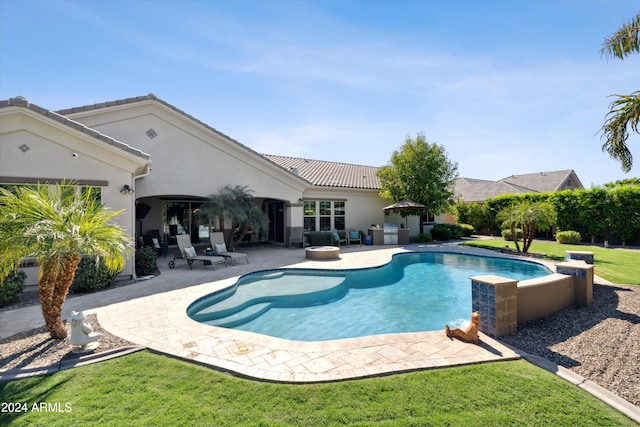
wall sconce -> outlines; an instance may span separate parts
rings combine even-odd
[[[303,203],[304,201],[304,199],[303,198],[299,198],[298,201],[299,203]]]
[[[134,192],[134,190],[128,185],[124,185],[120,190],[121,194],[133,194]]]

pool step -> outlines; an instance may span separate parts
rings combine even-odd
[[[263,303],[253,304],[237,312],[225,317],[219,318],[213,318],[217,313],[196,314],[191,316],[195,320],[213,326],[232,328],[250,321],[268,311],[272,304],[268,301]]]

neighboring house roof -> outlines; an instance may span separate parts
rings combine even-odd
[[[535,192],[551,192],[563,189],[573,189],[583,188],[582,184],[573,170],[562,170],[558,171],[544,172],[516,175],[504,178],[500,181],[525,188],[527,188]]]
[[[456,197],[468,203],[475,202],[483,202],[490,198],[505,194],[540,193],[568,189],[572,190],[582,188],[583,187],[579,179],[573,170],[544,172],[509,176],[498,181],[493,181],[465,178],[458,178],[455,183],[455,193]]]
[[[150,155],[125,143],[103,134],[82,124],[70,119],[59,113],[46,109],[35,104],[30,103],[26,98],[19,96],[8,100],[0,100],[0,108],[17,107],[27,108],[28,109],[86,134],[96,139],[102,143],[108,144],[140,157],[146,160],[150,160]]]
[[[351,164],[292,157],[264,154],[266,158],[317,186],[326,187],[351,188],[358,189],[380,189],[380,181],[376,174],[379,168],[375,167]]]

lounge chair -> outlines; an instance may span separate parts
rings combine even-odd
[[[224,263],[225,267],[227,266],[225,257],[220,256],[198,255],[195,249],[192,245],[190,235],[186,234],[176,235],[176,241],[179,249],[178,253],[174,256],[173,260],[169,261],[169,268],[171,269],[175,268],[175,259],[183,259],[187,261],[190,269],[192,269],[193,261],[198,260],[202,261],[206,265],[208,261],[211,265],[213,270],[215,270],[215,265],[218,264]]]
[[[359,231],[357,230],[352,230],[347,232],[347,243],[350,247],[353,244],[358,243],[360,247],[362,244],[362,238]]]
[[[233,251],[228,251],[225,243],[224,236],[223,232],[210,232],[210,240],[211,246],[215,254],[231,260],[233,265],[235,265],[237,259],[245,259],[248,265],[249,262],[247,254]]]

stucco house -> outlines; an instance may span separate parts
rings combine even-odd
[[[260,154],[181,110],[152,95],[138,97],[67,109],[55,112],[32,103],[21,97],[0,101],[0,184],[52,183],[71,180],[101,189],[101,201],[112,210],[126,210],[115,219],[132,237],[153,233],[166,234],[189,233],[195,243],[208,241],[208,226],[219,226],[205,222],[197,213],[203,201],[226,185],[242,185],[251,190],[257,204],[270,218],[270,228],[266,235],[254,237],[273,243],[287,245],[291,236],[301,236],[303,230],[368,229],[371,225],[386,222],[404,223],[403,219],[392,213],[386,216],[382,208],[390,203],[378,195],[380,187],[375,167]],[[410,216],[408,226],[413,236],[418,234],[418,218]],[[122,275],[134,276],[133,264],[129,262]]]
[[[563,190],[574,190],[584,188],[575,171],[571,170],[561,170],[559,171],[543,172],[517,175],[513,175],[496,181],[466,178],[458,178],[455,183],[454,197],[466,203],[472,203],[474,202],[483,203],[488,199],[501,195],[507,194],[538,193],[552,192]]]

